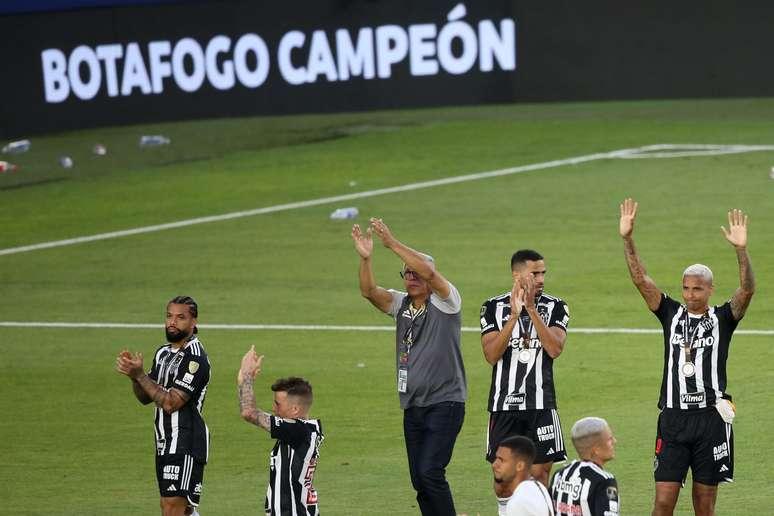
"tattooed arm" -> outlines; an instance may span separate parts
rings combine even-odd
[[[132,379],[132,386],[135,395],[140,402],[146,404],[153,402],[167,413],[172,413],[180,409],[190,398],[188,394],[175,388],[165,389],[154,381],[144,372],[142,353],[132,354],[124,349],[116,359],[116,370]]]
[[[741,210],[735,209],[728,212],[729,230],[722,226],[721,228],[727,240],[734,246],[737,256],[739,266],[740,286],[735,292],[730,302],[733,316],[738,322],[745,314],[755,290],[755,281],[753,272],[751,267],[749,255],[747,251],[747,226],[748,218]]]
[[[241,417],[246,421],[266,430],[270,430],[270,414],[256,407],[256,403],[253,386],[253,379],[248,377],[243,379],[238,385],[238,394],[240,405],[240,409]]]
[[[637,288],[651,311],[657,310],[661,302],[662,293],[653,280],[648,276],[644,266],[636,250],[632,236],[638,204],[633,199],[625,199],[620,206],[620,213],[619,232],[624,241],[625,257],[632,281]]]
[[[243,358],[240,369],[237,374],[238,394],[241,417],[246,421],[266,430],[270,430],[270,414],[256,407],[255,396],[253,386],[255,376],[260,373],[263,356],[258,356],[253,345]]]
[[[132,378],[132,386],[134,394],[138,401],[144,405],[151,403],[153,401],[151,397],[146,393],[142,387],[138,382],[138,381]]]

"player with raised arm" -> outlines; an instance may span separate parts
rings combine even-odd
[[[319,448],[324,438],[320,421],[308,417],[313,398],[311,385],[303,378],[293,377],[278,380],[270,387],[274,393],[273,414],[264,411],[256,406],[253,386],[255,378],[261,371],[263,355],[258,356],[253,346],[243,357],[237,376],[238,394],[241,416],[244,420],[265,430],[277,441],[271,452],[269,482],[265,502],[265,515],[270,516],[314,516],[319,514],[318,496],[313,484],[313,479],[319,457]]]
[[[664,357],[663,374],[658,406],[661,411],[658,421],[654,465],[656,487],[653,516],[672,515],[689,467],[693,476],[692,497],[695,514],[699,516],[713,516],[719,483],[733,481],[733,423],[735,408],[728,393],[726,364],[733,332],[745,314],[755,290],[755,283],[748,252],[748,217],[739,209],[728,211],[728,229],[721,227],[722,232],[735,251],[739,267],[740,285],[728,302],[718,306],[709,306],[709,300],[714,290],[712,272],[706,265],[696,264],[686,267],[682,277],[682,304],[662,292],[648,275],[634,245],[633,234],[638,205],[633,199],[625,199],[620,206],[619,231],[624,243],[625,258],[631,278],[649,308],[660,321],[663,329]]]

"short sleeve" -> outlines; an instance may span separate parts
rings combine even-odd
[[[716,308],[716,314],[719,319],[724,321],[732,333],[736,328],[741,319],[737,320],[734,316],[731,307],[730,301],[729,301]]]
[[[552,311],[548,325],[548,327],[558,327],[563,329],[566,333],[570,317],[568,305],[560,299],[555,305]]]
[[[657,309],[653,311],[657,318],[662,321],[669,319],[676,312],[680,305],[678,302],[666,295],[667,294],[662,293],[661,301]]]
[[[156,359],[159,353],[160,347],[154,354],[154,355],[150,369],[147,374],[154,382],[158,382],[158,365]]]
[[[461,297],[459,292],[453,284],[449,283],[450,291],[448,297],[444,299],[434,293],[431,295],[430,300],[433,305],[444,313],[451,314],[457,314],[461,309]]]
[[[594,497],[592,506],[594,509],[594,514],[604,514],[608,516],[617,516],[619,513],[619,500],[617,482],[613,477],[600,483],[594,493]]]
[[[293,444],[301,442],[308,437],[309,431],[305,424],[298,420],[281,418],[274,416],[270,416],[270,428],[271,437],[283,442]]]
[[[402,304],[404,299],[407,297],[407,293],[391,289],[388,290],[392,297],[391,305],[387,314],[395,318]]]
[[[199,390],[208,382],[210,367],[208,360],[203,356],[199,356],[187,355],[178,368],[176,377],[173,379],[172,387],[192,395]]]
[[[488,300],[482,304],[480,312],[480,330],[482,335],[495,331],[499,331],[495,316],[495,309],[496,303],[492,300]]]

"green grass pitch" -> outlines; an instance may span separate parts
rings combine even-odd
[[[194,296],[200,304],[200,323],[389,325],[357,292],[357,257],[349,240],[350,221],[330,221],[327,216],[336,206],[357,205],[361,225],[372,215],[383,217],[402,241],[434,255],[439,269],[462,291],[464,326],[477,326],[480,302],[510,288],[509,257],[519,247],[538,248],[548,260],[547,292],[564,298],[571,308],[571,328],[659,328],[629,280],[617,227],[618,202],[627,195],[641,201],[635,238],[649,272],[662,289],[679,297],[680,273],[689,263],[706,262],[716,273],[715,303],[722,303],[739,284],[735,256],[720,232],[728,208],[740,207],[750,215],[750,251],[758,289],[740,329],[770,329],[774,270],[773,152],[664,159],[607,160],[57,248],[0,256],[0,321],[35,321],[159,323],[159,329],[81,329],[0,327],[0,513],[12,515],[158,514],[151,410],[134,401],[128,380],[112,371],[115,354],[123,347],[144,351],[147,360],[163,339],[161,326],[165,301],[180,292]],[[218,120],[93,130],[34,138],[32,152],[12,158],[21,170],[0,176],[0,249],[373,189],[657,143],[774,144],[774,99],[519,105],[297,117]],[[265,356],[264,375],[256,383],[259,405],[270,407],[270,383],[280,375],[301,374],[311,379],[317,396],[312,414],[322,419],[326,433],[315,481],[324,515],[418,514],[408,476],[395,386],[391,332],[210,330],[200,332],[214,368],[204,412],[212,433],[211,461],[206,470],[201,512],[204,516],[260,514],[266,485],[270,438],[239,419],[234,378],[240,357],[252,343]],[[559,408],[566,437],[575,419],[590,414],[607,418],[618,437],[618,456],[608,467],[619,478],[623,515],[649,514],[653,492],[652,459],[662,352],[660,334],[571,334],[555,367]],[[737,402],[735,483],[720,487],[718,515],[765,514],[774,501],[769,454],[774,353],[770,335],[737,335],[733,341],[729,363],[729,390]],[[469,387],[466,420],[447,473],[459,513],[495,514],[490,468],[483,458],[490,367],[484,362],[477,333],[465,332],[462,339]],[[387,287],[399,288],[399,261],[384,248],[375,249],[377,282]],[[169,134],[171,146],[139,150],[140,134]],[[677,514],[692,514],[688,488],[681,495]],[[72,155],[75,168],[59,169],[57,156]],[[97,142],[107,145],[108,156],[92,156],[91,147]]]

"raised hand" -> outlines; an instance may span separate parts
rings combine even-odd
[[[521,285],[524,291],[524,306],[528,309],[534,308],[536,300],[536,290],[537,290],[533,276],[531,274],[527,274],[520,279]]]
[[[384,246],[389,248],[394,243],[396,239],[392,234],[388,226],[380,219],[374,218],[370,218],[370,227],[377,236],[382,242]]]
[[[254,380],[257,374],[260,374],[262,363],[264,356],[257,354],[253,345],[244,356],[242,359],[240,369],[238,373],[237,379],[240,384],[247,379]]]
[[[124,348],[119,354],[116,360],[116,370],[120,373],[135,379],[144,374],[143,361],[143,356],[141,352],[139,353],[133,354]]]
[[[358,224],[354,224],[352,230],[352,236],[355,248],[355,249],[362,258],[369,258],[373,251],[372,231],[370,226],[364,234]]]
[[[740,209],[734,209],[728,212],[728,220],[729,228],[727,229],[721,225],[721,229],[726,239],[736,248],[746,248],[747,244],[747,229],[748,217]]]
[[[619,232],[622,238],[626,238],[632,236],[638,206],[637,202],[630,198],[626,198],[620,206],[620,211]]]
[[[513,286],[510,297],[511,317],[518,318],[524,306],[525,302],[525,291],[520,282],[516,279]]]

